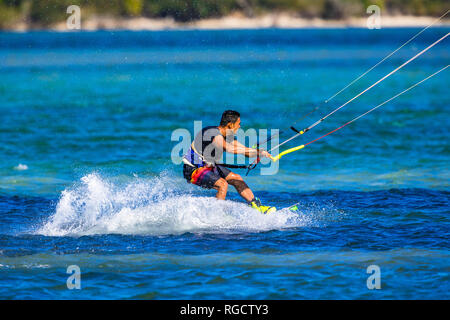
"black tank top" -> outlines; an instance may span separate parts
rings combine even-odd
[[[217,126],[209,126],[202,129],[202,131],[197,134],[194,140],[194,146],[197,152],[198,152],[204,157],[206,161],[213,163],[221,163],[223,152],[222,148],[219,148],[212,144],[213,141],[216,136],[221,135],[221,133]],[[233,140],[233,137],[226,137],[229,139]]]

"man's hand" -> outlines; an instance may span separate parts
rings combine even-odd
[[[267,151],[263,150],[259,150],[259,156],[261,157],[272,158],[272,156]]]

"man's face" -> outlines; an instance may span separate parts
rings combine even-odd
[[[235,134],[240,127],[240,122],[241,124],[240,116],[234,123],[230,124],[230,128],[233,132]]]

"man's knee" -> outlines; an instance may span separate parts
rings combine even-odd
[[[222,190],[226,190],[228,187],[228,183],[225,179],[221,178],[220,179],[216,181],[215,185],[218,189]]]
[[[230,173],[226,178],[226,180],[229,182],[227,183],[233,184],[230,182],[235,181],[243,181],[242,177],[238,174],[234,173]]]

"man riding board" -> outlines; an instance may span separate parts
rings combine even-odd
[[[223,113],[219,126],[212,126],[203,128],[197,135],[192,143],[189,152],[183,158],[183,174],[186,180],[190,183],[209,189],[213,188],[217,191],[216,198],[223,200],[225,199],[229,185],[234,186],[239,194],[244,198],[251,207],[263,213],[270,213],[276,211],[275,207],[267,206],[263,206],[243,180],[241,176],[232,172],[222,164],[220,162],[222,157],[223,151],[235,154],[242,154],[248,157],[272,157],[267,151],[248,148],[243,145],[233,138],[240,126],[240,114],[236,111],[228,110]]]

